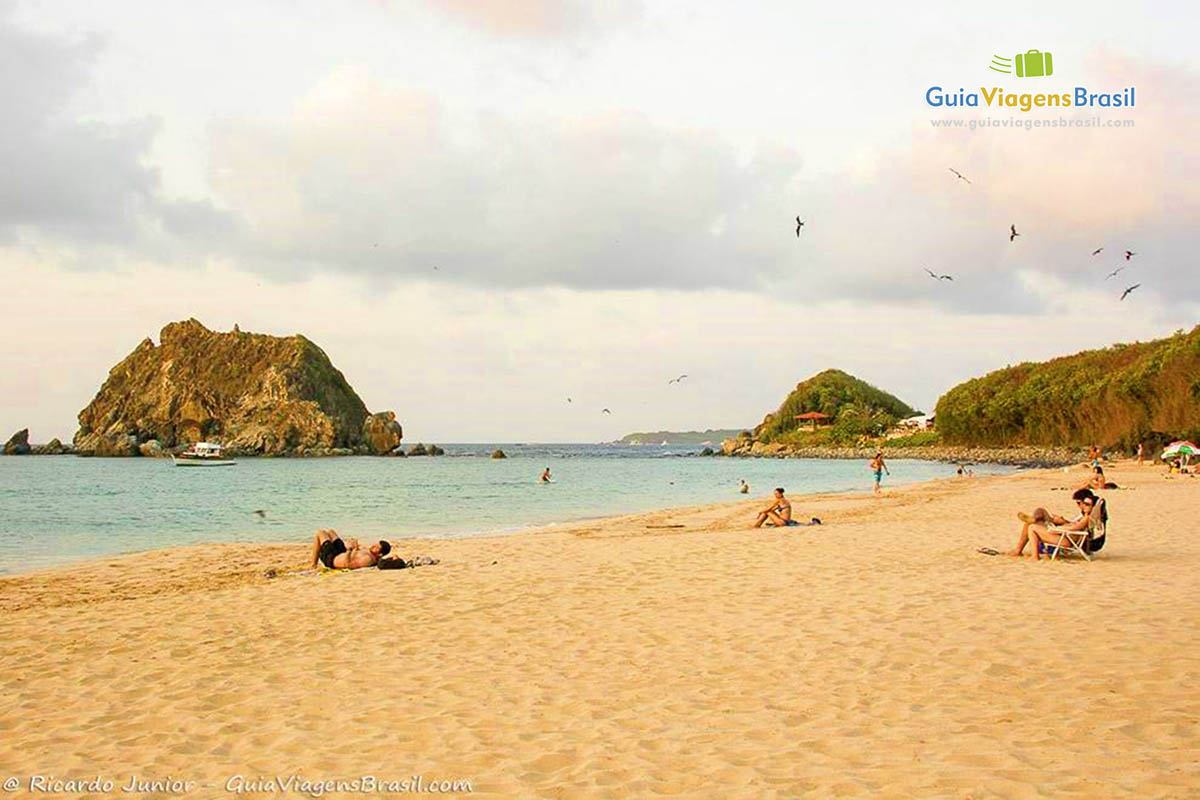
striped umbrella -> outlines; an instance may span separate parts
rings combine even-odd
[[[1189,441],[1180,440],[1173,442],[1165,448],[1162,454],[1162,459],[1170,459],[1179,456],[1194,456],[1200,454],[1200,448],[1195,444]]]

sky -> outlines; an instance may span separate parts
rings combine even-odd
[[[1200,273],[1195,268],[1200,192],[1200,81],[1193,40],[1200,10],[1175,3],[1006,3],[1002,12],[969,12],[958,3],[882,4],[863,22],[816,3],[711,3],[563,0],[188,3],[130,0],[118,4],[0,1],[0,288],[0,438],[27,426],[34,442],[69,438],[111,366],[170,321],[195,317],[212,329],[305,335],[320,345],[372,410],[394,409],[410,442],[607,441],[636,430],[750,427],[774,409],[796,383],[825,368],[842,368],[926,411],[955,383],[1015,363],[1164,335],[1200,322]],[[1137,92],[1133,108],[931,108],[925,97],[933,85],[954,93],[998,86],[1007,93]],[[1032,50],[1053,53],[1053,76],[1025,78],[989,71],[991,60]],[[1031,121],[1095,121],[1094,127],[1024,128]],[[954,127],[990,119],[996,127]]]

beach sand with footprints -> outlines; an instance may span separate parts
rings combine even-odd
[[[402,554],[436,556],[440,565],[401,571],[263,576],[304,562],[311,532],[280,546],[232,545],[162,551],[0,579],[6,635],[0,647],[0,776],[176,778],[198,782],[191,796],[223,796],[230,777],[467,779],[478,797],[1177,797],[1196,796],[1200,745],[1200,545],[1192,523],[1200,511],[1200,479],[1164,479],[1160,468],[1110,467],[1109,477],[1131,489],[1109,493],[1112,516],[1107,547],[1094,562],[1040,562],[979,554],[977,547],[1011,548],[1018,530],[1015,512],[1042,504],[1065,514],[1085,469],[950,480],[890,491],[880,501],[863,494],[792,498],[798,517],[821,516],[823,527],[749,530],[763,499],[590,521],[501,538],[399,542]]]

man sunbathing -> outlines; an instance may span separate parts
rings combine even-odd
[[[1091,511],[1099,499],[1090,489],[1082,488],[1074,492],[1073,497],[1081,514],[1072,520],[1052,514],[1043,508],[1038,508],[1031,514],[1021,512],[1017,515],[1023,526],[1016,548],[1009,553],[1014,557],[1021,557],[1026,546],[1031,539],[1034,543],[1033,553],[1035,560],[1041,560],[1041,544],[1054,546],[1061,543],[1062,535],[1055,531],[1077,531],[1090,530],[1093,525]]]
[[[318,530],[314,539],[311,563],[312,569],[317,566],[318,561],[328,569],[357,569],[375,566],[381,558],[391,552],[391,545],[386,541],[380,541],[366,549],[362,548],[357,539],[352,538],[345,543],[334,530]]]

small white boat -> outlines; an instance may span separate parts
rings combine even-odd
[[[187,466],[231,466],[236,463],[231,459],[223,457],[221,444],[198,442],[191,445],[184,451],[176,455],[172,455],[173,464],[178,467]]]

